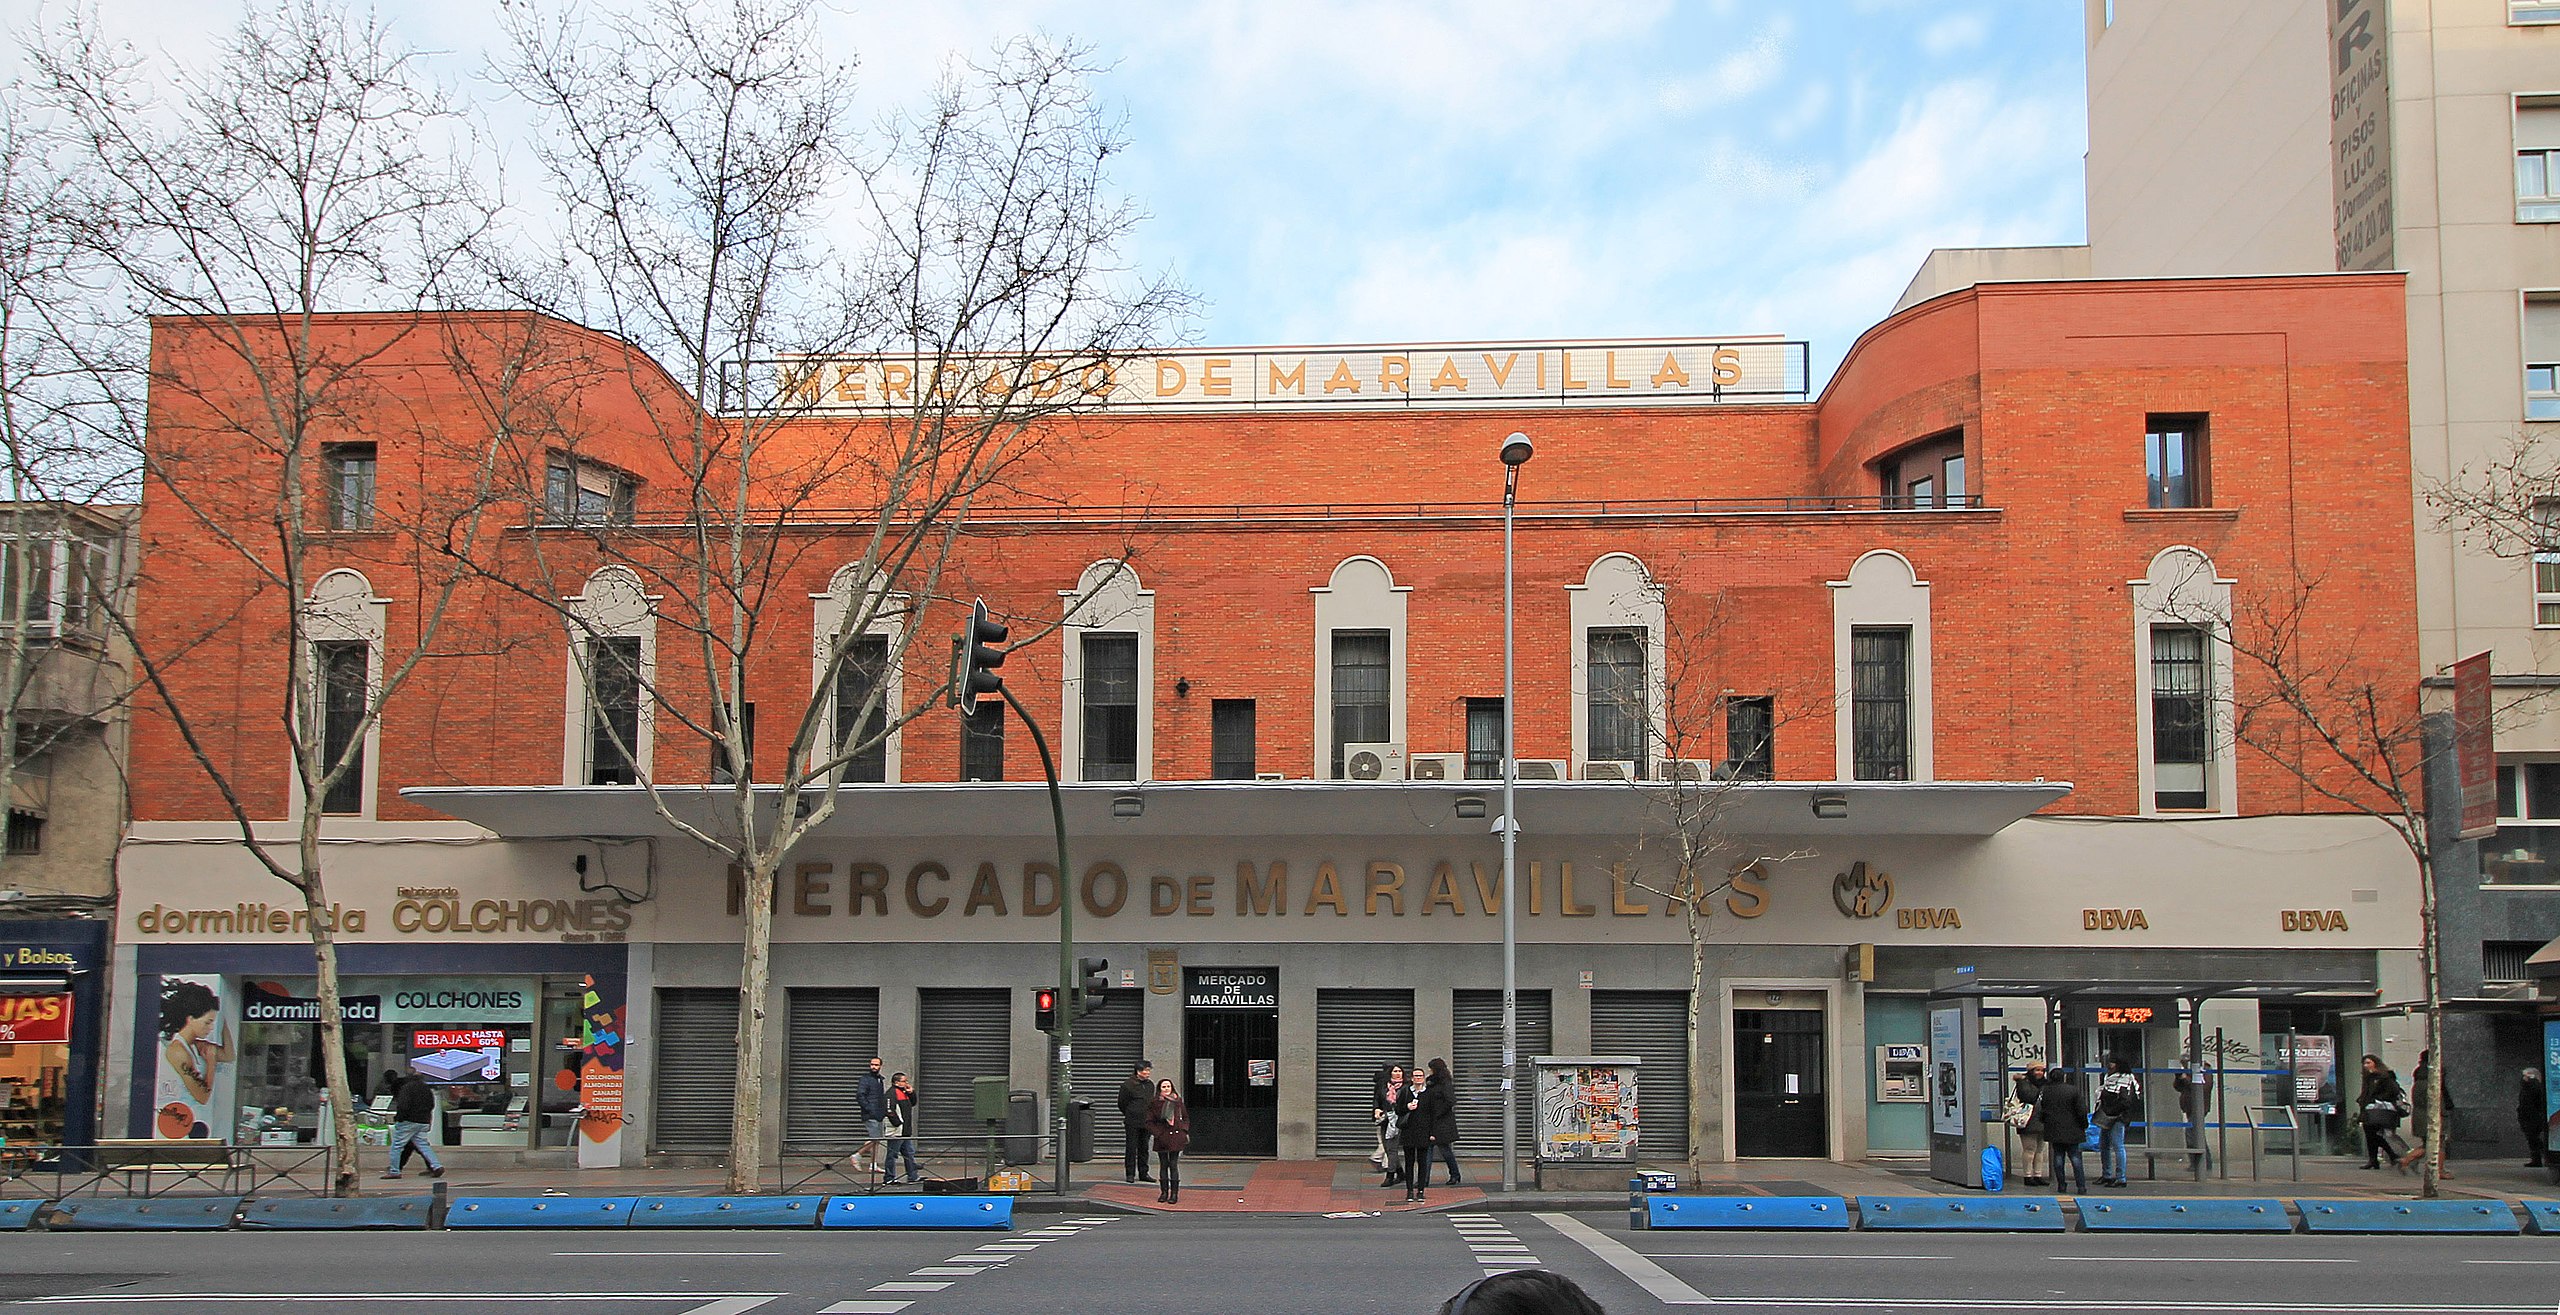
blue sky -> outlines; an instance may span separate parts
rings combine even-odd
[[[858,88],[870,112],[912,99],[946,60],[1030,30],[1083,40],[1111,67],[1100,89],[1124,113],[1132,147],[1116,177],[1152,216],[1131,256],[1178,273],[1204,301],[1188,338],[1221,345],[1668,336],[1774,332],[1812,341],[1815,376],[1824,379],[1857,333],[1886,313],[1930,247],[2082,242],[2082,162],[2086,138],[2080,5],[2057,0],[1734,0],[1582,6],[1507,0],[1437,3],[1073,4],[1028,0],[836,4],[822,21],[858,61]],[[404,37],[439,53],[437,72],[466,96],[488,95],[472,78],[496,0],[385,5]],[[104,0],[109,25],[129,39],[185,55],[238,12],[197,0]],[[44,10],[33,0],[0,0],[12,30]]]

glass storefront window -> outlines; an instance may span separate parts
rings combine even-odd
[[[423,1077],[437,1090],[437,1145],[529,1147],[537,1133],[535,1021],[540,988],[533,979],[381,978],[349,977],[341,985],[345,1048],[350,1084],[359,1101],[360,1138],[369,1145],[386,1142],[391,1106],[390,1072]],[[326,1107],[312,979],[244,982],[238,1065],[238,1142],[271,1144],[327,1144],[335,1135]]]
[[[64,1136],[69,1045],[65,1044],[0,1044],[0,1144],[45,1145],[59,1144]]]

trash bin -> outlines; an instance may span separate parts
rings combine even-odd
[[[1036,1163],[1040,1160],[1041,1120],[1038,1093],[1018,1089],[1011,1092],[1005,1122],[1001,1153],[1006,1164],[1018,1166]]]
[[[1079,1098],[1070,1101],[1066,1134],[1068,1158],[1073,1163],[1082,1164],[1092,1161],[1095,1151],[1095,1138],[1091,1100]]]

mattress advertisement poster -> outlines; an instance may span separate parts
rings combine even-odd
[[[1960,1080],[1962,1013],[1961,1008],[1940,1008],[1931,1010],[1929,1017],[1929,1099],[1931,1132],[1935,1135],[1960,1138],[1964,1135],[1963,1102]]]
[[[232,1014],[222,978],[217,975],[168,975],[161,977],[152,1136],[159,1139],[227,1139],[230,1133],[237,1020]]]
[[[1638,1082],[1639,1062],[1631,1058],[1566,1059],[1541,1056],[1535,1060],[1537,1153],[1541,1159],[1555,1161],[1630,1161],[1635,1158],[1639,1128]]]
[[[412,1070],[432,1085],[465,1085],[501,1081],[504,1074],[503,1058],[508,1038],[504,1029],[470,1030],[418,1030],[413,1033],[410,1052]]]

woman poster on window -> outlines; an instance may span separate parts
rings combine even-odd
[[[220,976],[169,976],[161,977],[156,1078],[152,1136],[161,1139],[221,1139],[229,1128],[232,1097],[234,1024],[226,1017],[226,1001]]]

